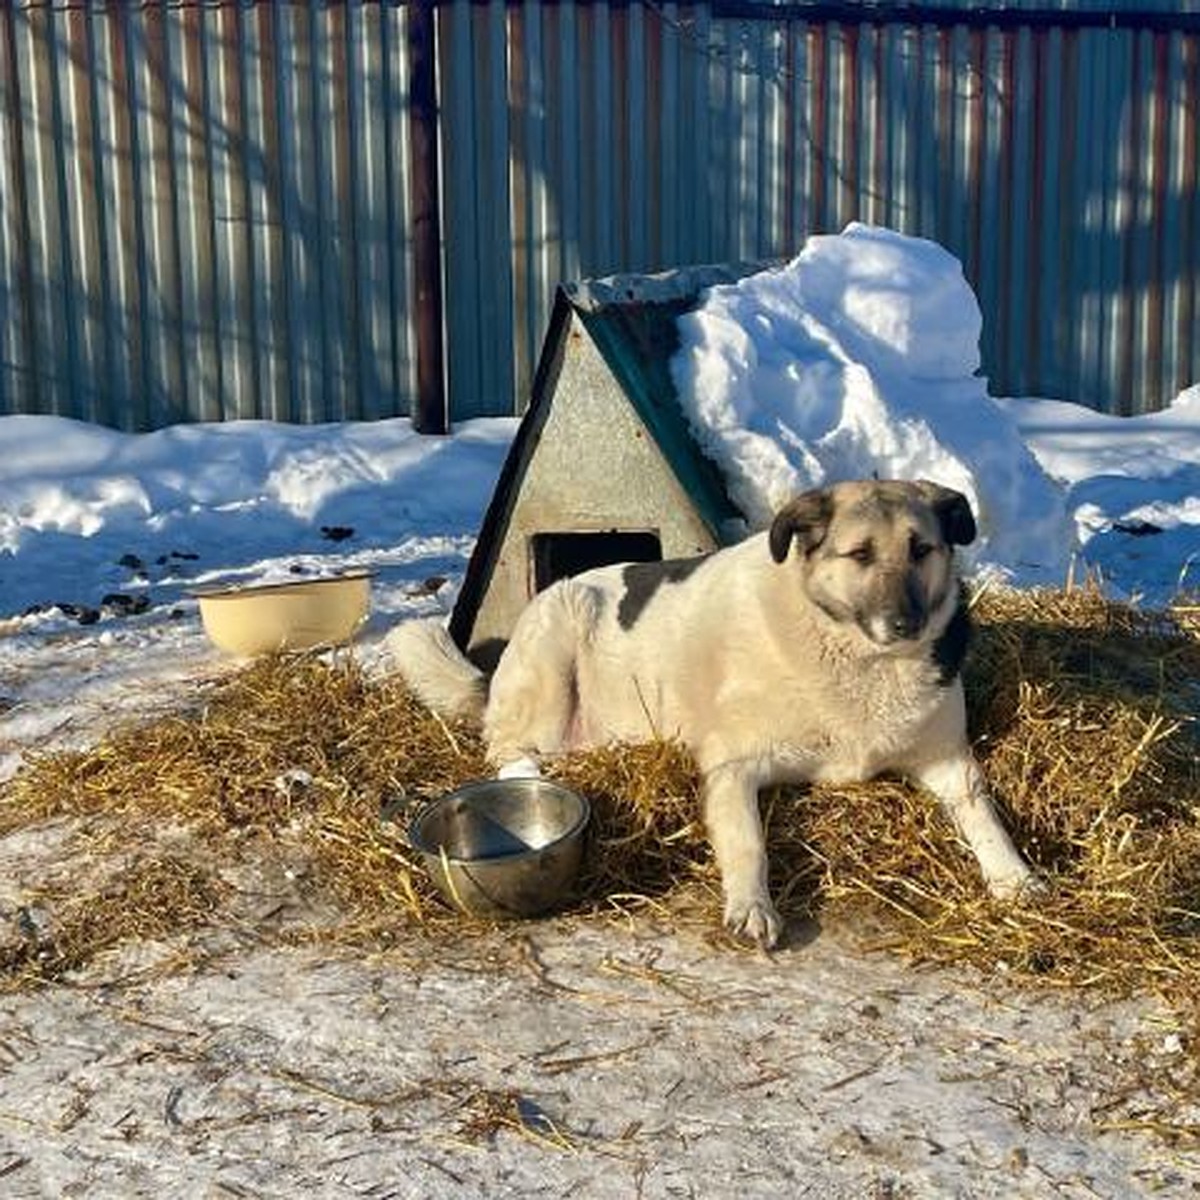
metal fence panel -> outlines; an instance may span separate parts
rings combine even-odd
[[[794,255],[806,236],[862,219],[938,240],[959,256],[984,309],[983,362],[995,392],[1063,396],[1121,413],[1158,408],[1200,375],[1197,292],[1200,282],[1200,0],[1047,4],[1018,0],[991,7],[936,0],[894,14],[878,7],[643,0],[445,0],[437,6],[446,368],[453,417],[523,408],[558,282],[592,275]],[[0,412],[53,412],[130,428],[247,417],[302,421],[367,419],[411,411],[416,389],[406,6],[398,0],[141,0],[28,0],[0,5]]]
[[[791,256],[809,233],[836,231],[852,220],[874,221],[940,241],[960,257],[984,311],[983,365],[997,392],[1062,396],[1121,413],[1158,408],[1200,375],[1193,325],[1200,266],[1196,213],[1197,7],[1174,5],[1063,6],[1061,18],[1039,5],[1027,25],[1013,12],[994,25],[968,7],[944,5],[944,19],[895,24],[841,5],[842,19],[800,20],[811,8],[739,3],[734,17],[713,17],[730,7],[647,3],[551,6],[560,28],[574,11],[577,35],[556,41],[552,69],[545,69],[546,40],[528,35],[538,6],[526,2],[506,31],[510,112],[523,114],[522,146],[578,145],[586,160],[545,162],[546,181],[531,185],[541,161],[519,154],[524,184],[511,195],[513,229],[529,229],[548,219],[569,239],[570,214],[582,214],[578,258],[585,274],[661,269],[682,263]],[[565,254],[514,258],[514,337],[522,347],[535,343]],[[514,365],[517,402],[528,388],[528,350],[514,364],[497,360],[484,374],[492,383]],[[490,411],[494,393],[457,399],[473,411]],[[560,218],[530,211],[532,204],[570,207]],[[645,149],[650,170],[635,170],[629,155]],[[1070,21],[1071,11],[1092,14],[1082,25]]]
[[[0,5],[0,412],[52,412],[136,429],[182,421],[251,418],[304,421],[368,418],[407,412],[414,391],[406,112],[408,76],[403,7],[400,3],[80,2],[31,2]]]

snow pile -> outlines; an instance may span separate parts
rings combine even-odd
[[[1111,416],[1071,403],[1049,400],[1010,399],[996,401],[1016,423],[1045,471],[1067,488],[1067,504],[1074,515],[1084,560],[1115,593],[1162,605],[1178,592],[1200,589],[1200,385],[1184,391],[1165,410],[1134,417]]]
[[[698,442],[722,469],[734,500],[756,528],[765,525],[782,501],[808,488],[855,477],[929,478],[965,493],[975,509],[982,534],[969,561],[994,566],[1019,582],[1062,582],[1075,540],[1061,488],[1049,479],[1023,441],[1012,417],[989,397],[979,370],[980,309],[956,259],[939,245],[855,223],[839,235],[812,237],[789,265],[710,289],[700,307],[680,320],[681,347],[671,364],[674,382]]]

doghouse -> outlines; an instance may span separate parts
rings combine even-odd
[[[735,541],[746,532],[742,515],[729,499],[718,470],[695,443],[677,399],[668,364],[679,346],[677,317],[699,305],[703,289],[762,270],[765,263],[679,269],[658,275],[620,276],[560,286],[535,376],[531,399],[498,481],[449,624],[452,637],[480,666],[493,667],[517,617],[531,597],[557,579],[608,563],[688,557]]]

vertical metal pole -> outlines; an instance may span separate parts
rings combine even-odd
[[[445,392],[442,323],[441,244],[435,23],[436,0],[410,0],[406,8],[410,67],[410,167],[412,182],[412,225],[415,304],[417,394],[412,419],[418,433],[445,434],[449,427]]]

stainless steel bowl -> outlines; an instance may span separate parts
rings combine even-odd
[[[442,895],[458,910],[474,915],[496,918],[516,918],[540,915],[563,905],[568,899],[579,868],[590,808],[585,796],[545,779],[485,780],[468,784],[428,805],[411,823],[408,836]]]

